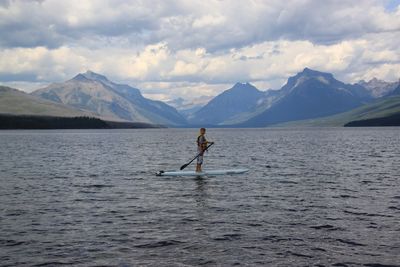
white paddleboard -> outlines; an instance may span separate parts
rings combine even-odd
[[[249,171],[248,169],[228,169],[224,170],[206,170],[201,172],[189,171],[160,171],[155,174],[158,176],[207,176],[226,175],[230,175],[241,174],[245,173]]]

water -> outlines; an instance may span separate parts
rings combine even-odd
[[[0,131],[0,266],[54,266],[63,265],[86,266],[366,266],[400,265],[400,128],[327,129],[209,129],[208,136],[216,143],[205,157],[205,169],[250,167],[250,172],[244,175],[200,178],[174,177],[158,177],[153,174],[158,170],[177,169],[196,154],[195,142],[197,131],[192,129],[49,131]]]

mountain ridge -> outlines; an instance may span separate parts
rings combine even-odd
[[[399,81],[395,82],[388,82],[381,80],[380,80],[375,77],[368,81],[366,81],[362,80],[357,83],[358,84],[362,86],[369,92],[372,97],[377,98],[383,97],[388,95],[399,85]]]
[[[190,124],[200,124],[204,123],[209,124],[217,124],[223,121],[231,118],[241,113],[250,111],[256,107],[257,103],[264,94],[264,93],[249,83],[236,83],[233,87],[224,91],[220,94],[212,99],[203,107],[188,118]]]
[[[77,75],[71,79],[61,83],[55,83],[41,89],[36,90],[31,94],[76,108],[90,111],[100,115],[110,120],[117,120],[141,122],[158,124],[173,125],[183,125],[187,122],[182,115],[177,112],[174,108],[160,101],[151,100],[143,97],[139,89],[132,87],[128,85],[115,83],[109,80],[105,76],[89,71]]]
[[[364,89],[357,85],[346,84],[334,78],[333,74],[312,70],[306,67],[303,71],[288,79],[288,83],[283,86],[281,90],[285,92],[285,96],[281,97],[274,105],[261,114],[243,123],[242,125],[263,126],[288,121],[292,121],[326,116],[346,111],[357,107],[363,104],[369,100],[368,95]]]
[[[89,70],[83,73],[79,73],[67,81],[53,84],[28,94],[20,92],[15,98],[21,97],[26,100],[29,95],[32,106],[39,105],[36,101],[46,101],[46,105],[60,109],[67,109],[62,111],[54,111],[56,115],[63,114],[86,115],[114,121],[131,121],[173,126],[199,126],[204,125],[222,127],[262,127],[294,121],[299,121],[324,117],[348,111],[378,99],[400,95],[400,82],[384,82],[375,78],[367,82],[361,81],[355,84],[347,84],[335,78],[333,74],[307,68],[288,78],[286,83],[278,90],[261,91],[250,83],[238,83],[211,99],[200,107],[199,103],[187,101],[181,98],[175,99],[168,102],[180,109],[180,115],[176,108],[163,102],[145,98],[138,89],[125,84],[121,84],[110,81],[107,77]],[[37,115],[52,115],[45,112]],[[184,117],[188,117],[188,124]]]
[[[316,117],[325,116],[346,111],[366,103],[372,99],[365,88],[359,85],[346,84],[334,78],[333,74],[314,70],[305,67],[302,71],[293,76],[289,77],[287,81],[279,90],[262,92],[250,84],[241,84],[242,87],[247,85],[247,91],[241,90],[238,83],[234,86],[220,94],[210,101],[206,106],[199,110],[189,122],[193,122],[213,124],[222,126],[253,127],[262,127],[278,123],[294,120],[299,120]],[[238,92],[251,92],[251,88],[256,94],[247,102],[243,93],[237,97],[236,101],[233,106],[230,100],[231,96]],[[232,111],[231,107],[238,107],[234,105],[240,106],[241,110]],[[225,116],[218,115],[223,112]],[[219,104],[219,108],[215,107]]]

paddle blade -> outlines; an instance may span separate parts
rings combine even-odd
[[[190,164],[185,164],[181,166],[180,169],[181,170],[182,170],[188,166]]]

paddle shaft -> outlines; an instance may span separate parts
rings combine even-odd
[[[213,142],[208,146],[207,146],[205,150],[203,152],[199,153],[189,162],[188,163],[181,166],[180,170],[182,170],[188,166],[189,165],[203,153],[209,149],[207,148],[209,148],[214,144]]]

